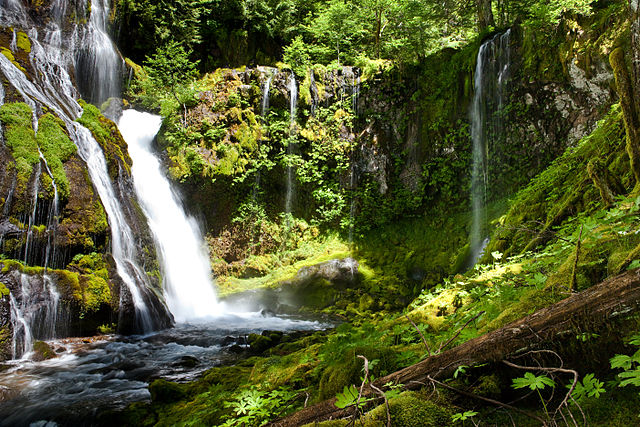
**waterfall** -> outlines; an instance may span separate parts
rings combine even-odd
[[[352,108],[354,116],[358,116],[358,103],[360,94],[361,78],[359,74],[360,73],[354,73],[354,80],[352,86]]]
[[[499,34],[483,43],[478,52],[474,83],[474,96],[470,111],[473,160],[471,183],[472,221],[470,236],[470,255],[467,267],[471,268],[482,255],[488,241],[488,235],[486,213],[486,204],[489,192],[489,172],[488,165],[490,144],[500,137],[502,130],[502,120],[500,116],[503,105],[503,98],[509,74],[510,58],[510,29],[503,34]]]
[[[297,84],[295,79],[295,75],[292,71],[288,86],[290,95],[290,137],[287,146],[287,151],[288,157],[286,190],[285,211],[288,214],[292,213],[292,206],[295,189],[295,184],[294,180],[295,176],[295,167],[292,163],[292,157],[295,151],[295,144],[293,140],[295,135],[297,100],[298,94]]]
[[[82,48],[76,54],[75,73],[78,86],[85,99],[98,106],[112,97],[120,97],[121,86],[120,82],[122,75],[122,60],[108,34],[107,26],[109,20],[110,6],[108,0],[91,0],[91,13],[88,25],[84,26],[80,39]]]
[[[278,71],[277,69],[272,70],[274,71],[270,71],[266,81],[263,86],[261,110],[261,114],[264,126],[268,123],[267,117],[269,110],[270,93],[270,89],[271,83]],[[252,191],[252,200],[255,202],[257,199],[260,186],[261,178],[261,170],[258,168],[256,171],[256,176],[255,183],[254,187]]]
[[[185,213],[180,199],[165,176],[160,162],[153,152],[152,143],[161,125],[161,117],[132,110],[125,110],[119,123],[119,128],[129,147],[129,152],[133,162],[132,172],[136,192],[153,233],[162,267],[164,289],[168,306],[177,321],[185,321],[208,317],[218,314],[219,308],[211,277],[211,272],[208,255],[203,245],[202,234],[195,219]]]
[[[20,285],[19,293],[20,299],[16,299],[12,293],[10,297],[10,303],[13,328],[13,358],[28,357],[33,348],[34,340],[46,340],[55,338],[58,333],[58,325],[60,318],[60,296],[53,280],[46,273],[41,277],[34,277],[15,271],[11,273]]]
[[[278,71],[273,71],[275,72],[270,73],[263,87],[262,97],[261,114],[266,123],[266,117],[268,113],[269,109],[269,95],[270,87],[272,80],[277,72]]]
[[[89,130],[75,122],[83,110],[76,101],[77,93],[67,70],[71,67],[72,57],[78,58],[76,72],[95,77],[91,91],[93,100],[99,100],[117,93],[115,82],[119,79],[119,58],[105,32],[109,6],[105,0],[93,0],[91,10],[91,16],[88,26],[83,29],[81,45],[87,46],[84,50],[77,52],[78,27],[65,43],[70,55],[61,50],[60,28],[49,22],[50,28],[44,40],[39,40],[37,32],[27,20],[22,3],[18,1],[0,0],[3,7],[9,3],[11,14],[2,12],[2,21],[17,19],[11,23],[20,27],[32,27],[29,34],[32,43],[31,62],[36,72],[31,77],[33,81],[11,63],[4,55],[0,55],[0,70],[6,79],[33,109],[34,115],[45,106],[64,121],[69,135],[78,148],[78,154],[86,164],[92,182],[106,212],[111,231],[111,251],[116,265],[116,269],[124,284],[121,299],[121,313],[125,312],[123,304],[128,304],[130,298],[134,316],[132,330],[145,333],[168,325],[166,309],[154,293],[146,273],[137,261],[139,250],[136,239],[115,191],[108,172],[106,160],[101,148]],[[56,1],[53,7],[66,8],[66,1]]]

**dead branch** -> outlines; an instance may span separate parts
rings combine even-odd
[[[472,398],[480,400],[495,405],[517,412],[541,422],[543,426],[547,425],[546,421],[536,415],[499,401],[481,396],[462,390],[458,389],[447,384],[441,382],[432,378],[431,376],[427,376],[427,379],[433,383],[462,395]]]
[[[419,334],[426,349],[427,353],[427,357],[431,356],[431,354],[429,346],[423,334],[418,327],[414,322],[408,315],[409,314],[405,314],[405,316]]]
[[[484,311],[480,311],[480,312],[468,321],[458,330],[456,334],[445,343],[440,345],[439,349],[437,350],[436,354],[438,354],[459,336],[462,331],[472,322],[476,320],[478,318],[486,312]]]

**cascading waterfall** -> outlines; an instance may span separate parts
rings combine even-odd
[[[78,50],[75,63],[76,79],[79,88],[84,97],[95,105],[99,105],[113,97],[120,97],[121,85],[120,85],[122,65],[122,60],[108,34],[107,28],[110,10],[109,0],[91,0],[91,13],[88,25],[84,26],[80,38],[82,48]]]
[[[353,149],[352,148],[350,167],[350,188],[352,195],[350,204],[349,233],[349,244],[353,243],[353,238],[356,204],[355,191],[357,182]],[[352,83],[352,108],[354,116],[357,117],[358,113],[358,105],[360,93],[361,78],[359,74],[354,74],[354,79]]]
[[[273,79],[276,75],[278,71],[276,68],[275,70],[271,71],[268,76],[263,87],[262,97],[261,112],[262,119],[264,124],[267,125],[267,116],[269,111],[270,91],[271,83]],[[256,176],[255,185],[252,192],[252,198],[255,203],[257,199],[261,181],[261,172],[259,168],[256,172]]]
[[[133,161],[132,172],[136,192],[153,233],[162,267],[165,294],[167,303],[176,320],[180,322],[206,318],[219,314],[219,308],[212,280],[208,254],[204,249],[202,235],[196,220],[185,213],[180,199],[165,176],[160,162],[153,152],[152,143],[161,125],[161,117],[132,110],[123,111],[119,124],[121,132],[129,147],[129,152]]]
[[[269,95],[271,83],[273,79],[277,72],[275,71],[270,73],[263,87],[262,97],[261,112],[262,117],[266,122],[266,118],[269,111]]]
[[[488,242],[486,222],[486,205],[489,181],[488,161],[490,144],[501,136],[502,130],[502,121],[500,115],[502,109],[504,93],[509,75],[510,57],[510,29],[504,33],[495,36],[482,44],[478,52],[474,83],[474,96],[470,111],[473,158],[471,189],[472,213],[472,223],[470,235],[470,255],[467,267],[471,268],[481,256]]]
[[[40,40],[34,26],[30,24],[21,1],[3,0],[2,6],[8,5],[1,14],[2,23],[24,28],[33,28],[28,32],[32,43],[30,59],[35,71],[32,81],[3,55],[0,55],[0,70],[4,76],[34,111],[34,129],[37,129],[36,112],[44,105],[64,121],[69,135],[78,148],[78,154],[86,164],[92,181],[106,211],[111,231],[111,250],[118,273],[125,285],[123,295],[129,294],[134,311],[133,329],[141,333],[167,326],[167,314],[160,311],[167,310],[153,293],[146,273],[137,260],[138,250],[134,234],[129,225],[110,178],[104,153],[90,131],[74,121],[83,111],[76,101],[78,94],[67,71],[74,56],[78,59],[84,74],[94,77],[90,91],[94,100],[103,99],[119,92],[119,87],[113,83],[118,81],[119,58],[105,32],[109,2],[101,0],[93,0],[90,24],[83,30],[81,44],[87,47],[79,53],[74,53],[77,45],[79,26],[73,33],[66,44],[69,54],[62,51],[61,30],[55,23],[50,22],[44,40]],[[29,319],[24,314],[23,302],[18,302],[14,311],[19,312],[14,319],[19,330],[20,319],[28,323]],[[53,4],[52,14],[62,16],[67,5],[66,1],[60,0]],[[25,332],[25,341],[30,339]]]
[[[294,180],[295,176],[295,168],[292,164],[292,157],[295,151],[295,144],[293,140],[295,136],[296,115],[298,91],[294,73],[292,71],[288,86],[290,95],[290,137],[287,148],[288,159],[285,208],[285,212],[288,214],[292,213],[292,206],[295,190],[295,184]]]
[[[13,328],[13,358],[27,357],[32,350],[34,340],[47,340],[55,338],[57,334],[62,312],[60,308],[60,296],[53,280],[46,274],[40,277],[36,277],[17,272],[13,272],[21,286],[19,292],[19,302],[12,294],[10,298],[11,313]]]

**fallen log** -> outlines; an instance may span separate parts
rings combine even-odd
[[[429,377],[436,379],[449,378],[460,365],[471,366],[484,363],[499,362],[517,354],[549,344],[557,337],[566,334],[573,334],[580,329],[580,325],[587,325],[592,329],[605,326],[607,322],[616,317],[628,314],[640,307],[640,269],[636,269],[608,279],[601,283],[501,328],[466,342],[452,349],[432,356],[413,365],[379,379],[372,384],[377,388],[385,390],[384,384],[403,384],[405,389],[417,389],[429,383]],[[335,405],[334,398],[306,408],[285,418],[274,421],[268,425],[275,427],[295,427],[324,420],[345,418],[352,415],[352,408],[339,409]],[[376,392],[369,386],[365,386],[363,396],[373,396]]]

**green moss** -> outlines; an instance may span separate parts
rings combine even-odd
[[[77,304],[81,310],[81,314],[89,312],[94,312],[100,309],[103,304],[113,304],[111,291],[105,278],[99,276],[94,274],[79,274],[78,272],[66,270],[47,270],[47,272],[54,280],[63,300]],[[2,273],[16,270],[29,275],[41,275],[45,272],[43,267],[32,267],[23,265],[21,262],[13,260],[2,260]]]
[[[17,31],[17,38],[16,43],[18,48],[25,52],[27,54],[31,52],[31,42],[27,34],[21,31]]]
[[[18,183],[16,191],[19,195],[26,190],[26,185],[33,171],[33,167],[40,162],[37,142],[34,130],[32,124],[33,113],[30,107],[24,103],[11,103],[0,106],[0,121],[4,126],[5,144],[11,151],[13,157],[16,162],[16,167]]]
[[[627,189],[633,186],[627,155],[624,150],[625,144],[625,133],[620,105],[614,105],[608,115],[598,123],[596,130],[584,139],[575,147],[570,148],[544,171],[533,179],[529,185],[519,192],[511,204],[509,211],[501,223],[500,231],[494,235],[485,253],[489,254],[494,251],[503,252],[507,255],[514,255],[547,242],[553,234],[551,230],[579,212],[592,212],[599,207],[600,195],[588,175],[587,164],[592,158],[602,158],[604,164],[614,176],[618,177]],[[540,227],[539,222],[545,224]]]
[[[77,148],[66,133],[63,122],[58,118],[49,113],[40,117],[38,127],[37,142],[43,154],[52,173],[58,189],[59,194],[62,199],[67,199],[69,196],[69,189],[70,185],[64,169],[63,163],[77,152]]]
[[[26,74],[26,69],[16,61],[16,59],[13,54],[12,51],[7,48],[3,47],[0,47],[0,53],[1,53],[8,59],[12,62],[12,64],[22,71],[22,72]]]
[[[553,292],[549,290],[544,290],[534,289],[524,293],[517,302],[509,304],[496,319],[489,322],[485,327],[481,329],[484,332],[492,331],[533,313],[538,310],[548,306],[560,300],[564,297],[562,294]]]
[[[184,398],[186,394],[185,390],[185,386],[164,380],[165,379],[159,379],[154,381],[149,385],[149,389],[152,401],[168,403],[180,400]]]
[[[126,143],[123,139],[115,123],[103,116],[98,108],[81,100],[80,103],[83,108],[83,114],[77,121],[91,131],[96,140],[99,144],[104,152],[111,178],[114,179],[119,175],[119,167],[123,167],[129,175],[132,162],[128,154]]]
[[[428,400],[427,396],[414,392],[404,392],[398,397],[389,401],[389,410],[393,427],[441,427],[453,425],[451,418],[452,412]],[[365,416],[364,423],[364,427],[376,427],[382,425],[386,425],[387,413],[385,405],[381,405]]]
[[[112,303],[112,298],[111,291],[107,282],[104,278],[91,274],[93,275],[84,275],[80,276],[80,283],[83,290],[83,309],[86,311],[97,311],[103,303],[106,305]]]
[[[0,282],[0,298],[2,298],[10,295],[10,291],[6,286],[4,283]]]
[[[56,353],[50,345],[42,341],[36,341],[33,345],[33,350],[35,354],[32,360],[39,361],[51,359],[56,357]]]

